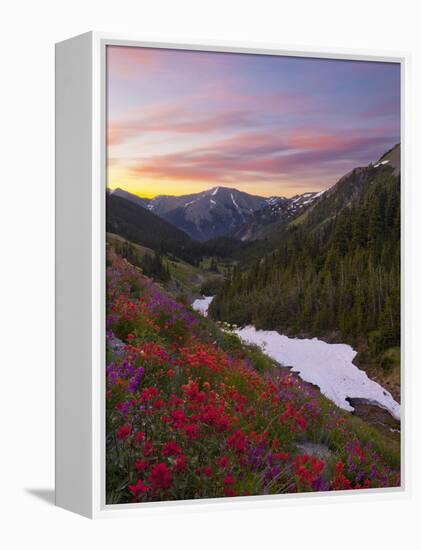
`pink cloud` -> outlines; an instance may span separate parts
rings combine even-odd
[[[175,106],[164,106],[152,111],[148,110],[139,118],[130,120],[109,122],[108,127],[108,145],[114,145],[119,144],[139,135],[144,135],[149,132],[171,132],[175,134],[195,134],[222,130],[233,127],[238,128],[246,126],[252,123],[250,116],[246,111],[235,111],[205,115],[190,113],[181,106],[173,105]]]
[[[223,130],[229,128],[236,128],[241,131],[245,126],[252,130],[264,126],[273,125],[276,120],[294,113],[312,113],[321,108],[320,102],[314,98],[297,94],[291,94],[280,92],[259,95],[246,93],[240,90],[240,82],[229,77],[219,80],[213,80],[211,87],[201,88],[184,97],[175,99],[167,103],[158,103],[135,109],[128,110],[123,118],[117,119],[109,119],[108,126],[108,145],[120,144],[138,135],[143,135],[147,132],[180,133],[203,133]]]
[[[390,135],[378,136],[373,132],[363,136],[338,134],[316,134],[309,131],[308,136],[299,134],[278,137],[272,133],[249,133],[215,143],[211,146],[199,148],[181,153],[156,156],[134,164],[130,169],[133,174],[146,177],[204,181],[232,182],[255,181],[276,181],[281,177],[289,177],[294,180],[316,174],[337,174],[338,178],[348,169],[359,164],[366,164],[375,159],[387,148],[394,143],[395,137]]]

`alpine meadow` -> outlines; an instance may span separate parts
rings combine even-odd
[[[107,72],[106,449],[106,504],[116,504],[277,494],[400,487],[401,307],[401,204],[400,65],[394,63],[135,47],[107,46]]]

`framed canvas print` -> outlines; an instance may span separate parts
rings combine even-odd
[[[402,305],[403,211],[405,152],[405,56],[256,49],[245,46],[144,43],[88,33],[56,45],[56,280],[56,497],[58,505],[93,518],[161,505],[221,504],[305,496],[368,499],[380,492],[401,493],[405,490],[405,373]]]

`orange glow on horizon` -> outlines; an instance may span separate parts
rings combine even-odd
[[[317,192],[322,190],[319,179],[312,180],[308,179],[302,182],[299,186],[293,182],[280,178],[277,183],[270,182],[254,181],[238,182],[240,181],[227,182],[185,179],[165,177],[156,177],[139,176],[124,166],[110,164],[107,171],[107,188],[112,189],[120,188],[141,198],[151,198],[164,195],[177,196],[199,193],[215,187],[221,187],[232,188],[253,195],[265,197],[276,196],[290,197],[307,192]],[[325,189],[336,181],[327,181]]]
[[[163,195],[178,196],[199,193],[216,187],[227,188],[232,188],[250,194],[264,197],[277,196],[291,197],[295,195],[313,191],[321,191],[320,186],[316,182],[308,184],[299,188],[293,185],[285,183],[274,186],[262,185],[258,182],[248,182],[244,184],[240,184],[237,182],[230,183],[209,182],[179,181],[153,181],[146,183],[134,178],[127,177],[122,179],[109,177],[108,179],[107,188],[112,190],[119,188],[139,197],[144,198],[152,198]]]

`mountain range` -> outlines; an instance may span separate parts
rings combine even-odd
[[[202,256],[214,254],[221,257],[232,256],[246,264],[277,247],[293,229],[301,227],[309,232],[328,225],[346,208],[356,203],[365,192],[377,174],[384,171],[397,176],[400,172],[400,146],[396,145],[374,162],[365,167],[356,167],[339,179],[337,183],[323,192],[308,192],[289,198],[256,196],[236,189],[219,186],[199,193],[177,196],[160,195],[150,199],[137,196],[119,188],[107,191],[107,230],[136,243],[195,262]]]
[[[111,196],[124,199],[144,208],[180,229],[196,241],[205,241],[225,236],[230,236],[243,241],[249,241],[264,237],[266,232],[274,225],[278,225],[291,220],[308,208],[322,193],[309,192],[289,198],[283,197],[265,197],[253,195],[233,188],[219,186],[199,193],[177,196],[160,195],[150,199],[139,197],[120,188],[110,191]]]
[[[358,360],[373,369],[376,376],[381,376],[391,390],[399,392],[400,301],[400,146],[396,145],[377,161],[366,166],[354,168],[320,196],[301,214],[271,233],[264,241],[256,241],[251,248],[243,252],[236,270],[216,295],[208,312],[215,318],[242,326],[253,325],[258,328],[296,335],[317,336],[334,341],[347,342],[358,348]]]

